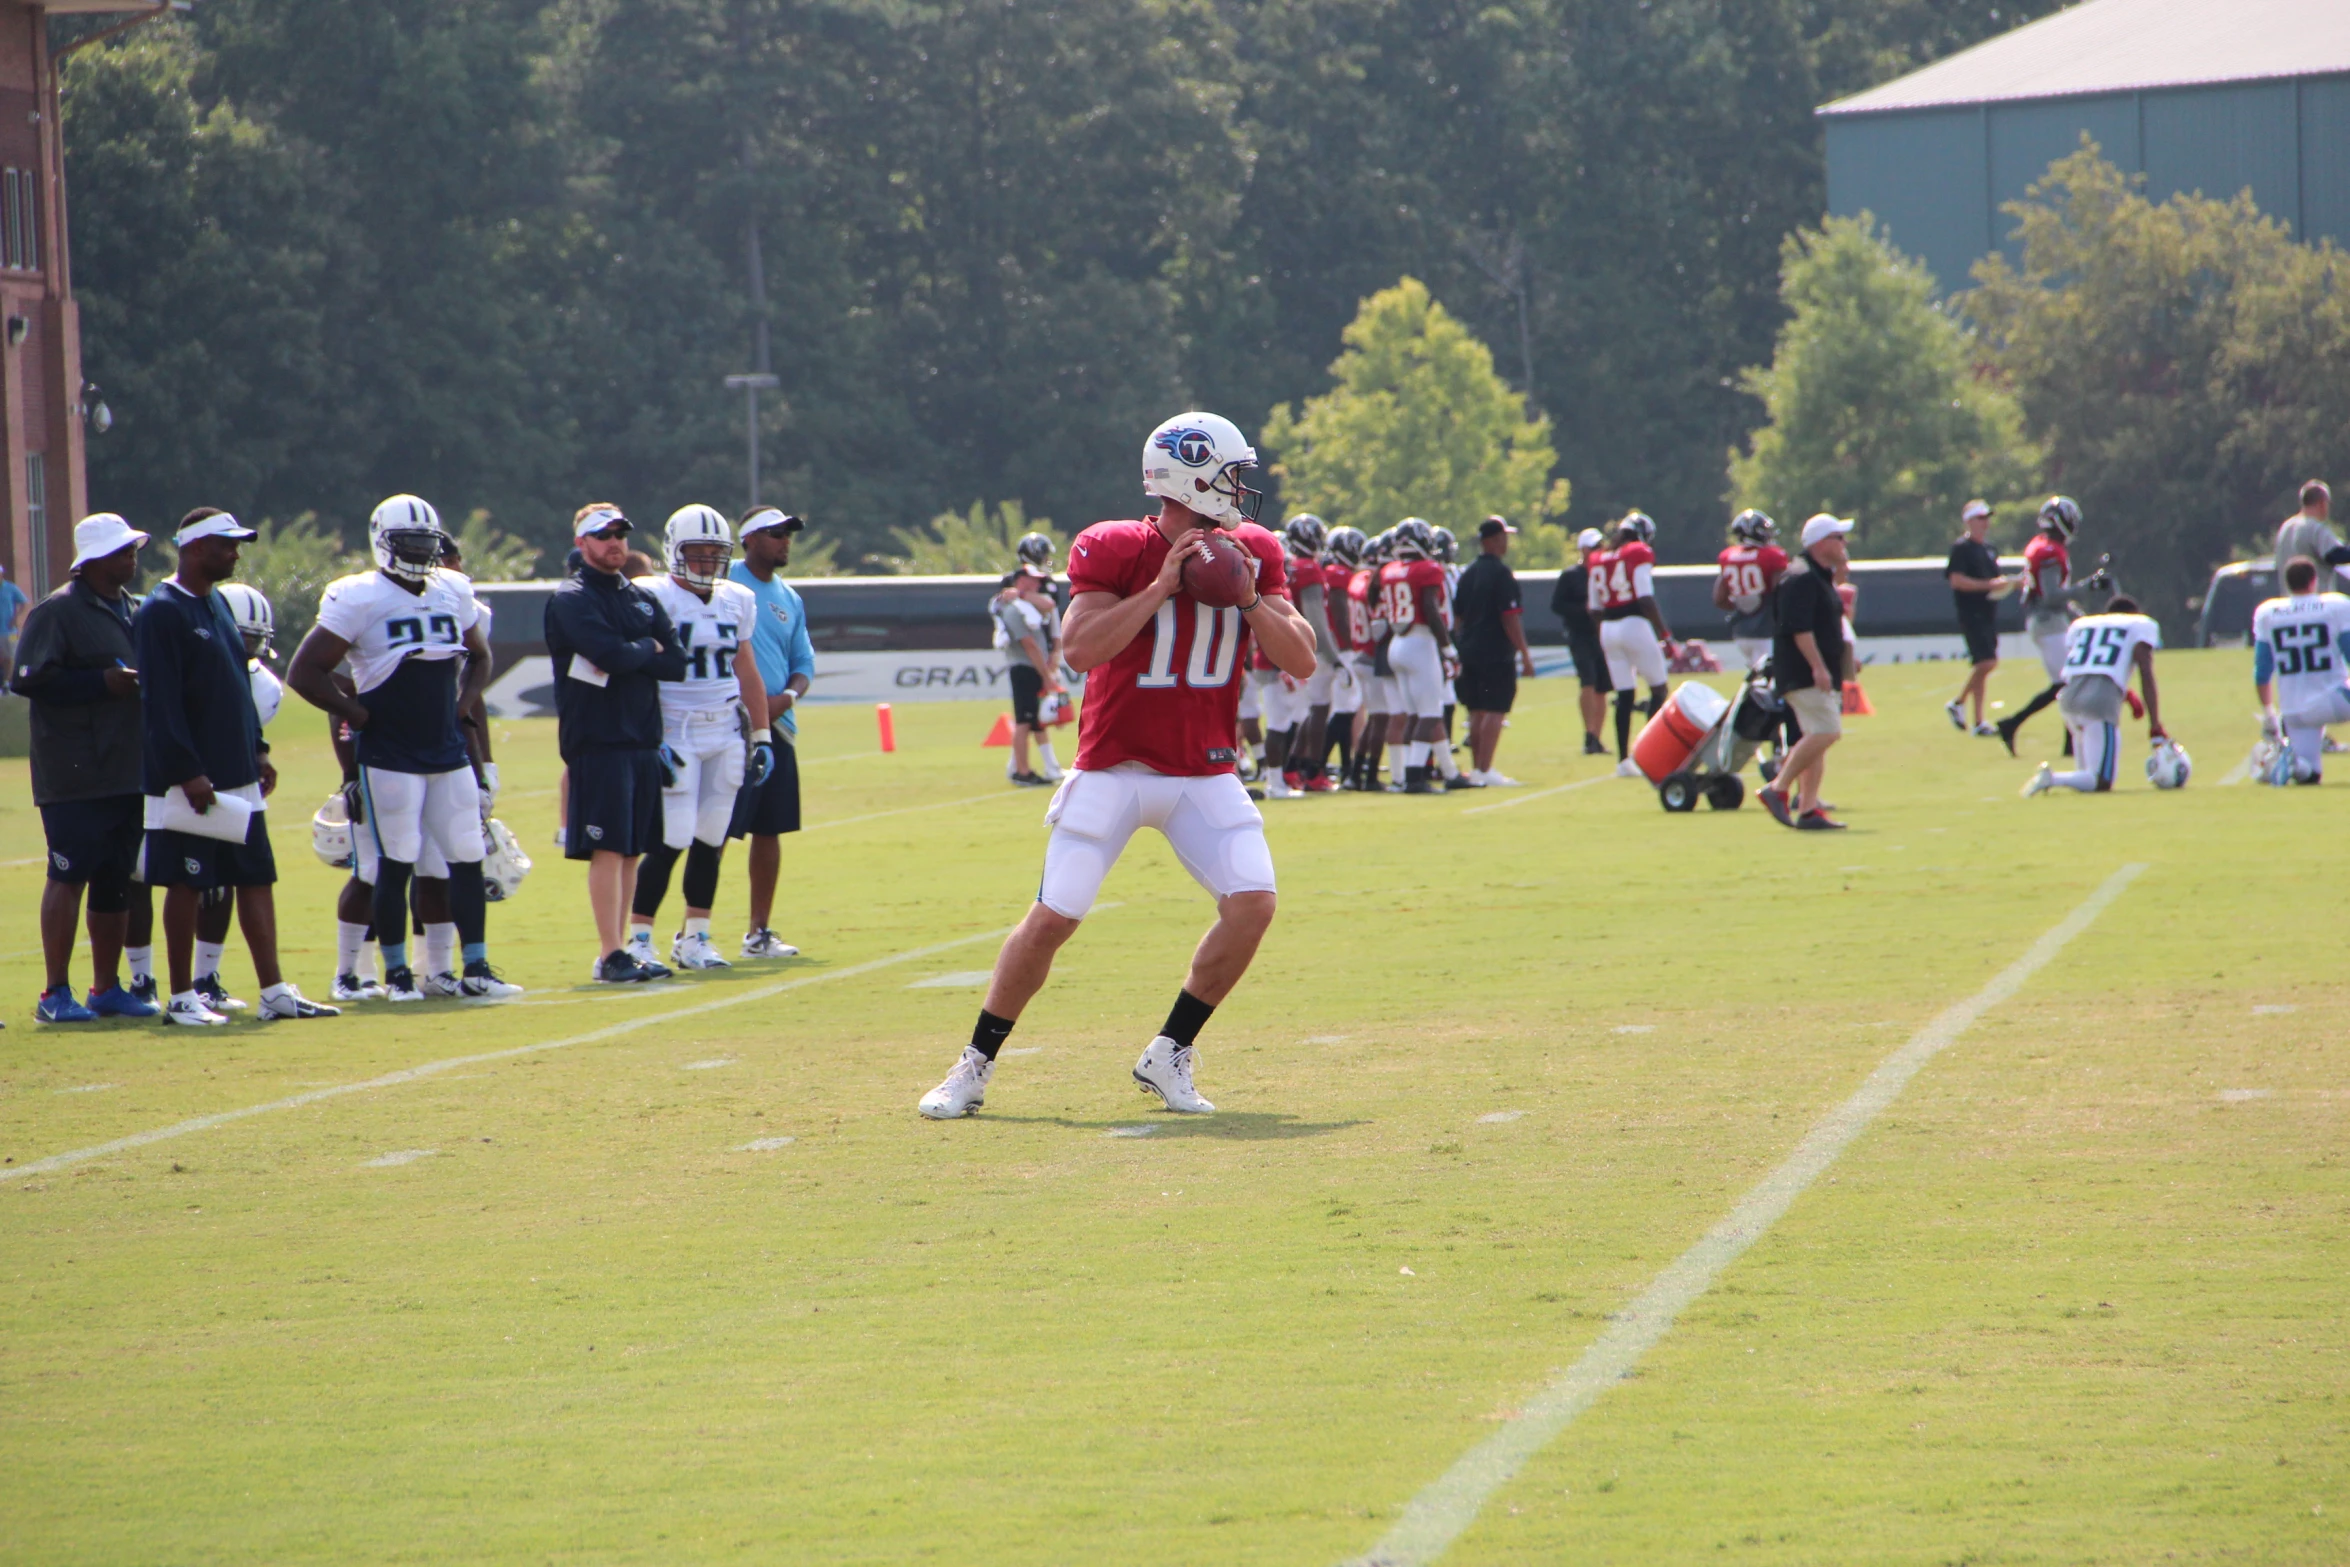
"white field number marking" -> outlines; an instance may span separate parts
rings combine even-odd
[[[1634,1035],[1651,1033],[1655,1031],[1656,1025],[1650,1024],[1629,1024],[1616,1026],[1612,1032],[1621,1035]]]
[[[986,986],[993,978],[991,970],[961,971],[934,976],[910,983],[906,988],[976,988]]]
[[[2254,1088],[2235,1088],[2219,1090],[2217,1097],[2224,1103],[2244,1103],[2272,1097],[2274,1091],[2270,1089]]]
[[[1817,1121],[1783,1162],[1746,1195],[1734,1209],[1652,1281],[1565,1373],[1526,1401],[1521,1411],[1408,1503],[1401,1517],[1356,1567],[1422,1567],[1437,1560],[1473,1522],[1486,1502],[1603,1393],[1623,1379],[1724,1270],[1766,1232],[1939,1052],[1958,1040],[1982,1015],[2013,995],[2096,919],[2147,868],[2141,863],[2126,864],[1974,996],[1945,1009],[1878,1065],[1856,1092]]]
[[[703,1071],[717,1069],[734,1064],[736,1058],[714,1058],[682,1065],[681,1070],[692,1071]]]
[[[757,1139],[742,1146],[738,1151],[755,1152],[773,1151],[793,1144],[795,1140],[791,1135]]]
[[[2297,1011],[2297,1006],[2293,1004],[2265,1004],[2252,1007],[2252,1016],[2263,1016],[2286,1015]]]
[[[1505,1124],[1521,1118],[1527,1113],[1523,1110],[1502,1110],[1486,1113],[1477,1118],[1479,1124]]]
[[[1135,1126],[1115,1127],[1107,1130],[1104,1136],[1124,1138],[1141,1138],[1153,1135],[1158,1128],[1153,1123]]]
[[[439,1151],[434,1149],[412,1149],[389,1152],[364,1162],[362,1168],[389,1168],[409,1164],[435,1155]]]

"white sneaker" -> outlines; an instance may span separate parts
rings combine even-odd
[[[680,934],[673,941],[671,962],[676,968],[686,970],[703,970],[732,967],[730,963],[721,956],[704,931],[690,935]]]
[[[1944,711],[1953,725],[1963,733],[1969,728],[1964,716],[1964,711],[1960,702],[1953,700],[1945,704]]]
[[[1171,1038],[1163,1035],[1154,1038],[1134,1067],[1132,1075],[1143,1090],[1157,1094],[1169,1111],[1190,1114],[1213,1114],[1215,1106],[1199,1095],[1194,1086],[1192,1074],[1195,1052],[1191,1047],[1178,1046]]]
[[[384,981],[385,999],[392,1003],[418,1002],[424,999],[424,992],[416,985],[411,968],[400,966],[387,970]]]
[[[261,999],[259,1016],[268,1020],[311,1019],[340,1016],[340,1009],[311,1002],[302,996],[296,987],[289,983],[272,995],[264,995]]]
[[[654,948],[649,927],[633,927],[629,938],[623,950],[640,964],[650,965],[658,962]]]
[[[2021,789],[2022,797],[2029,798],[2048,791],[2054,787],[2053,769],[2049,763],[2043,761],[2034,775]]]
[[[1276,773],[1271,775],[1270,780],[1265,786],[1268,799],[1287,799],[1299,797],[1302,791],[1291,788],[1287,783],[1283,775]]]
[[[745,933],[739,954],[745,958],[787,958],[801,955],[798,948],[783,941],[768,928],[762,927]]]
[[[337,1002],[357,1003],[384,999],[385,989],[381,983],[371,978],[362,978],[354,974],[343,974],[335,977],[331,990],[331,999]]]
[[[427,976],[422,986],[423,993],[429,997],[456,997],[465,993],[458,974],[445,971]]]
[[[918,1104],[920,1115],[932,1119],[951,1119],[969,1115],[982,1106],[995,1063],[975,1047],[966,1046],[956,1064],[941,1084],[922,1097]]]
[[[524,987],[506,980],[484,959],[466,964],[465,972],[460,981],[461,995],[473,999],[502,999],[524,993]]]
[[[566,848],[566,827],[558,826],[553,831],[552,837],[554,845],[559,849]]]
[[[1483,786],[1505,788],[1522,786],[1521,781],[1502,773],[1497,769],[1488,769],[1479,774],[1475,775]]]
[[[1613,775],[1619,777],[1638,777],[1643,776],[1639,765],[1628,757],[1618,763]]]
[[[214,1011],[192,996],[174,996],[167,1003],[162,1017],[166,1024],[188,1026],[224,1026],[228,1020],[224,1015]]]

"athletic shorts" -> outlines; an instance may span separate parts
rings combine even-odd
[[[234,844],[218,839],[149,826],[145,829],[138,878],[151,886],[189,886],[203,891],[219,887],[253,887],[274,885],[277,875],[261,789],[258,782],[218,792],[254,805],[244,842]],[[144,820],[153,821],[162,803],[161,797],[143,797]]]
[[[1635,677],[1652,688],[1662,688],[1667,682],[1667,663],[1653,625],[1643,617],[1628,617],[1600,622],[1600,639],[1606,658],[1611,689],[1622,691],[1633,689]]]
[[[775,759],[774,771],[763,785],[741,790],[731,830],[731,836],[777,836],[801,831],[800,783],[795,748],[785,731],[777,727],[771,734]]]
[[[1301,683],[1292,683],[1276,672],[1264,686],[1262,698],[1265,728],[1270,732],[1281,732],[1299,727],[1307,720],[1310,708],[1306,686]]]
[[[695,840],[714,847],[725,844],[745,778],[747,760],[738,715],[733,708],[712,712],[677,716],[664,723],[665,741],[684,759],[674,782],[662,792],[662,842],[671,849],[682,850]]]
[[[1433,635],[1422,628],[1416,628],[1390,641],[1389,659],[1398,706],[1387,709],[1391,714],[1399,712],[1415,718],[1440,719],[1451,694],[1442,672],[1442,655]]]
[[[1129,763],[1108,770],[1072,771],[1055,792],[1044,819],[1051,829],[1037,901],[1067,918],[1082,919],[1090,910],[1107,875],[1136,829],[1147,826],[1162,832],[1186,871],[1215,898],[1256,891],[1276,892],[1274,869],[1260,813],[1235,775],[1166,776]]]
[[[135,794],[56,802],[39,806],[47,849],[48,880],[70,884],[93,883],[116,888],[130,880],[137,865],[142,844],[144,796]]]
[[[2338,686],[2279,714],[2284,735],[2291,752],[2293,768],[2297,775],[2314,779],[2322,776],[2327,726],[2350,721],[2350,686]]]
[[[589,860],[596,852],[612,852],[632,857],[646,853],[660,842],[662,794],[661,765],[655,749],[587,751],[569,761],[569,794],[564,853],[569,860]]]
[[[359,771],[362,811],[370,838],[371,883],[375,855],[409,864],[425,875],[428,858],[437,864],[443,877],[449,864],[481,861],[485,851],[478,782],[470,766],[432,774],[400,772],[362,765]]]
[[[1508,713],[1513,705],[1519,677],[1515,661],[1465,663],[1453,685],[1460,705],[1474,712]]]
[[[1304,699],[1307,709],[1328,708],[1332,705],[1336,676],[1337,654],[1317,654],[1316,672],[1304,685]]]
[[[352,822],[353,859],[352,876],[364,885],[372,887],[377,879],[380,855],[376,838],[371,828],[363,794],[358,818]],[[444,880],[449,876],[448,862],[434,836],[426,834],[411,863],[416,876],[421,879]]]
[[[1402,711],[1394,674],[1381,675],[1376,672],[1377,654],[1364,654],[1359,672],[1365,690],[1364,705],[1372,714],[1391,715]],[[1392,644],[1389,662],[1392,671]]]
[[[1998,655],[1998,635],[1995,612],[1978,614],[1961,612],[1958,624],[1965,643],[1969,662],[1977,664],[1995,661]]]
[[[1360,655],[1349,651],[1342,651],[1335,656],[1331,673],[1330,704],[1332,717],[1349,716],[1362,711],[1365,697]]]
[[[1042,673],[1030,663],[1009,666],[1008,675],[1012,698],[1012,714],[1015,724],[1033,729],[1041,727],[1040,703],[1044,682]]]
[[[1842,734],[1842,694],[1840,690],[1806,687],[1782,693],[1782,699],[1799,724],[1801,734],[1822,737],[1834,737]]]
[[[1596,633],[1586,636],[1570,632],[1568,644],[1581,688],[1605,694],[1613,690],[1605,655]]]

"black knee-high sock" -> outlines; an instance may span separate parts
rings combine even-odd
[[[1353,753],[1351,734],[1351,714],[1345,715],[1335,715],[1325,735],[1326,753],[1329,746],[1335,746],[1340,759],[1340,774],[1342,779],[1351,778]]]
[[[408,898],[413,869],[412,863],[380,858],[372,898],[375,927],[379,933],[392,933],[398,940],[384,943],[386,968],[407,966],[406,939],[409,923]]]
[[[1644,707],[1645,715],[1652,718],[1661,712],[1667,701],[1667,689],[1662,686],[1655,686],[1650,688],[1648,700]]]
[[[631,913],[646,919],[654,918],[666,895],[676,864],[681,852],[664,844],[656,844],[640,861]]]
[[[457,929],[460,942],[466,948],[478,948],[486,939],[486,893],[481,861],[458,862],[452,861],[448,880],[450,912]]]
[[[1161,1031],[1163,1035],[1172,1039],[1180,1046],[1188,1048],[1195,1042],[1198,1033],[1215,1010],[1214,1005],[1200,1000],[1186,989],[1180,991]]]
[[[685,867],[682,885],[685,903],[688,908],[708,909],[714,906],[724,845],[709,845],[697,839],[689,845],[685,855]]]
[[[2024,708],[2007,721],[2011,728],[2017,728],[2030,717],[2055,702],[2063,689],[2061,684],[2052,684],[2034,696]]]
[[[1620,761],[1628,759],[1632,716],[1635,705],[1635,693],[1629,689],[1614,693],[1614,717],[1617,749]]]
[[[973,1030],[971,1046],[992,1062],[1013,1028],[1015,1020],[1002,1018],[982,1008]]]

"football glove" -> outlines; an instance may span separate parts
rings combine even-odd
[[[658,759],[664,788],[674,788],[684,768],[684,758],[672,745],[665,743],[658,750]]]
[[[776,760],[774,747],[771,741],[761,740],[753,744],[746,769],[746,784],[752,788],[761,787],[774,773]]]

